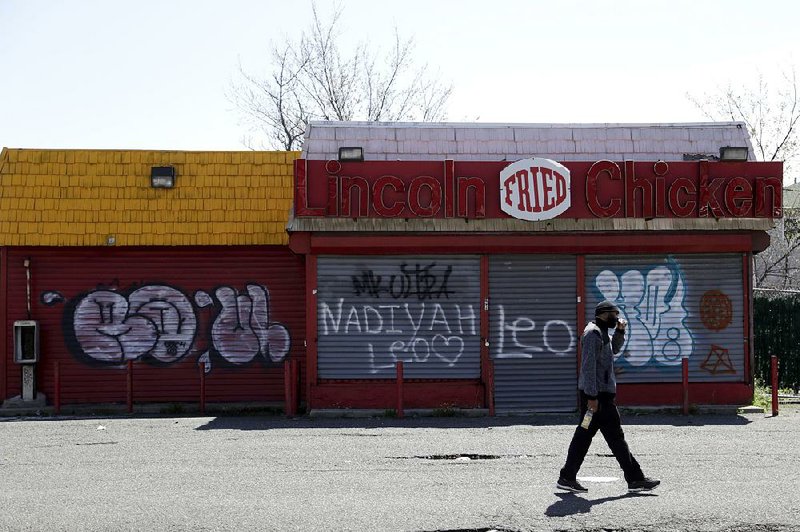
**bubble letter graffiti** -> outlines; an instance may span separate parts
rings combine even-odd
[[[260,285],[250,284],[246,286],[247,294],[242,294],[230,287],[221,287],[216,290],[215,295],[221,307],[212,327],[212,342],[217,352],[227,360],[235,364],[249,363],[258,354],[275,363],[283,360],[289,350],[290,342],[288,330],[281,324],[269,322],[269,296],[266,288]]]
[[[694,341],[686,322],[688,311],[685,305],[686,291],[682,272],[673,258],[667,265],[659,265],[643,270],[629,270],[619,275],[611,270],[603,270],[595,279],[595,284],[600,294],[600,299],[608,299],[615,302],[620,308],[620,316],[630,322],[623,351],[625,360],[633,366],[642,366],[654,359],[657,364],[670,366],[682,364],[680,359],[691,356]]]
[[[68,342],[77,352],[99,362],[118,364],[147,357],[163,363],[176,363],[192,351],[197,334],[198,321],[194,305],[187,295],[172,287],[161,285],[145,285],[126,295],[110,289],[98,289],[78,297],[67,306],[65,320],[68,338],[74,334],[74,342]],[[256,284],[248,284],[245,293],[238,293],[236,289],[227,286],[218,288],[214,297],[201,290],[195,293],[194,300],[197,307],[210,307],[217,311],[208,333],[213,348],[198,356],[198,362],[204,362],[206,373],[212,369],[211,355],[218,354],[233,364],[244,364],[260,354],[269,362],[281,362],[290,349],[290,337],[286,326],[269,321],[269,296],[266,288]],[[50,307],[66,300],[58,291],[42,292],[41,301]]]
[[[73,318],[73,325],[75,337],[83,352],[88,356],[98,361],[119,363],[128,360],[134,360],[148,354],[162,362],[173,362],[184,356],[192,345],[196,330],[196,318],[192,305],[184,294],[170,287],[153,285],[134,290],[127,298],[116,292],[105,290],[93,291],[83,297],[76,306]]]

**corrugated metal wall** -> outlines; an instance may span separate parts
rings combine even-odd
[[[53,400],[55,361],[60,364],[62,404],[120,402],[126,401],[126,362],[133,359],[134,402],[199,401],[199,360],[211,364],[206,376],[206,401],[283,401],[283,359],[291,357],[304,361],[305,320],[303,259],[281,246],[244,247],[74,248],[10,248],[8,263],[9,286],[7,324],[9,354],[13,343],[10,333],[14,320],[27,319],[25,258],[30,258],[32,319],[40,321],[42,360],[37,369],[39,390]],[[20,394],[19,366],[8,360],[8,396]]]
[[[480,374],[480,259],[475,256],[321,256],[318,260],[318,376],[323,379],[395,378],[395,361],[403,360],[405,377],[445,379],[462,378],[478,378]]]
[[[689,357],[689,382],[739,382],[745,380],[743,323],[744,311],[742,254],[715,254],[708,255],[632,256],[587,256],[586,261],[586,320],[592,320],[595,305],[602,299],[614,300],[622,310],[621,315],[630,322],[622,355],[615,362],[619,383],[649,382],[676,382],[681,380],[681,357]]]
[[[490,258],[489,282],[490,298],[490,355],[494,363],[495,406],[499,410],[574,411],[576,404],[576,347],[577,343],[576,310],[576,258],[571,256],[546,256],[494,256]]]

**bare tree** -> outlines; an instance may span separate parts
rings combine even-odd
[[[786,217],[776,222],[775,228],[769,231],[770,237],[770,245],[767,249],[755,256],[755,277],[756,287],[761,288],[799,290],[800,286],[800,229],[800,219],[787,213]]]
[[[301,148],[305,130],[310,120],[422,121],[437,121],[446,118],[445,108],[453,87],[442,82],[424,65],[414,68],[413,39],[403,40],[395,30],[393,47],[383,55],[367,42],[359,44],[352,50],[344,51],[339,43],[342,7],[336,7],[329,21],[321,19],[316,6],[312,4],[313,20],[299,38],[272,47],[271,73],[264,78],[248,73],[240,66],[241,80],[233,85],[229,96],[259,140],[260,146],[289,150]],[[251,137],[245,141],[252,149],[256,143]]]
[[[731,120],[745,123],[753,143],[756,157],[763,161],[784,161],[784,176],[791,175],[793,164],[800,153],[800,139],[798,135],[800,116],[800,106],[795,68],[781,72],[781,81],[774,84],[766,81],[763,75],[759,73],[754,86],[733,87],[730,83],[713,94],[707,94],[699,98],[692,95],[687,95],[690,101],[710,120]]]

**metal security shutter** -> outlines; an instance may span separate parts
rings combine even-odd
[[[586,258],[586,319],[591,321],[595,304],[602,299],[614,300],[622,310],[621,315],[629,321],[629,328],[622,354],[615,363],[620,383],[648,382],[676,382],[681,380],[681,357],[689,357],[689,382],[736,382],[744,380],[744,304],[741,254],[704,255],[632,256],[594,256]]]
[[[576,326],[576,258],[568,256],[499,256],[490,258],[489,286],[490,294],[490,355],[494,362],[495,407],[499,410],[570,411],[576,407],[576,349],[578,332]]]
[[[318,376],[324,379],[356,379],[395,378],[395,361],[404,361],[404,376],[408,378],[478,378],[480,374],[480,262],[478,257],[452,256],[328,256],[318,258]]]

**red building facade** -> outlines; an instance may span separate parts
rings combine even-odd
[[[574,409],[581,333],[599,300],[614,299],[631,326],[616,367],[621,405],[680,405],[682,397],[682,363],[688,361],[690,399],[695,404],[741,404],[752,398],[751,280],[753,254],[766,249],[771,220],[781,216],[782,164],[720,160],[718,156],[624,160],[574,153],[567,160],[521,154],[501,160],[480,160],[477,154],[426,158],[426,153],[381,154],[373,160],[341,161],[332,153],[314,153],[332,146],[321,141],[310,145],[295,165],[295,211],[289,225],[291,250],[306,257],[307,396],[311,408],[388,408],[397,398],[397,362],[403,362],[403,402],[409,409],[450,405],[471,408],[494,406],[499,410],[561,411]],[[336,145],[369,145],[376,151],[393,142],[385,130],[320,124],[320,137],[336,136]],[[446,139],[446,125],[434,131]],[[435,142],[416,142],[423,150]],[[395,140],[405,132],[393,130]]]

